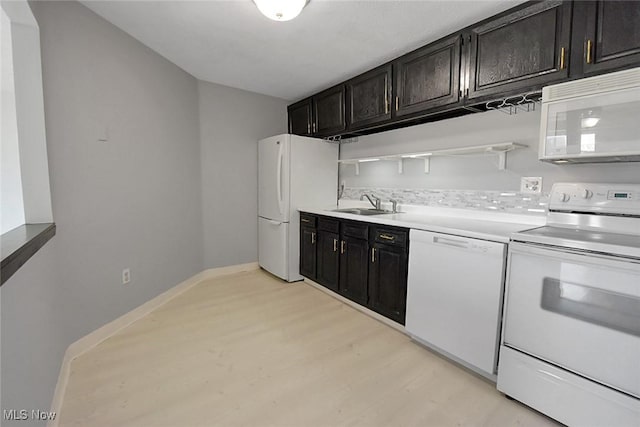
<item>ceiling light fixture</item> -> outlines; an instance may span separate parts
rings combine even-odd
[[[585,115],[584,112],[581,116],[581,127],[584,128],[591,128],[596,126],[600,120],[598,113],[592,110],[589,110]]]
[[[253,0],[255,4],[262,14],[271,19],[277,21],[288,21],[298,16],[310,0]]]
[[[589,117],[581,119],[581,126],[584,128],[591,128],[596,126],[600,119],[601,118],[595,117]]]

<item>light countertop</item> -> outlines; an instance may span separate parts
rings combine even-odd
[[[323,208],[299,208],[301,212],[370,223],[402,227],[419,230],[429,231],[499,242],[508,243],[511,234],[545,225],[546,217],[539,215],[525,215],[463,209],[428,207],[402,207],[405,212],[366,216],[341,212],[333,212],[336,206]],[[349,200],[347,203],[341,202],[339,208],[348,208],[353,207],[368,208],[372,206]]]

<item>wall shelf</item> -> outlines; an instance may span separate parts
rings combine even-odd
[[[359,175],[360,164],[365,163],[379,161],[395,161],[398,165],[398,173],[402,174],[404,169],[403,162],[408,159],[411,160],[420,160],[424,162],[424,169],[425,173],[429,173],[430,169],[430,159],[433,157],[456,156],[475,155],[496,155],[498,160],[497,165],[498,170],[506,170],[506,156],[508,152],[513,150],[527,147],[526,145],[512,142],[473,146],[445,149],[432,150],[423,152],[408,153],[370,157],[337,160],[341,164],[351,164],[355,166],[355,174]]]

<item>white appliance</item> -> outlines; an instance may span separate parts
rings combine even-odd
[[[409,262],[406,319],[406,329],[414,339],[491,379],[495,379],[502,301],[506,245],[501,243],[417,230],[410,230],[411,248]]]
[[[258,141],[259,160],[258,165],[258,183],[259,187],[258,216],[259,245],[258,256],[260,266],[271,273],[289,282],[303,279],[299,271],[299,207],[308,206],[314,207],[335,206],[337,202],[338,166],[338,145],[319,139],[283,134]]]
[[[640,120],[638,120],[640,109],[640,68],[631,69],[550,86],[543,88],[539,154],[539,159],[556,163],[640,161]]]
[[[557,183],[552,190],[546,226],[514,234],[510,245],[502,338],[498,371],[498,389],[508,395],[567,425],[638,426],[640,422],[640,185]]]

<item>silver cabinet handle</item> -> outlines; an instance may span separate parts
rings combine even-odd
[[[385,105],[385,114],[388,114],[389,112],[389,105],[388,86],[388,75],[385,75],[385,89],[384,87],[385,95],[385,101],[384,99]]]
[[[334,238],[333,241],[333,251],[336,252],[337,252],[337,248],[338,240]]]
[[[316,238],[316,234],[317,233],[313,232],[311,234],[311,243],[314,244],[315,244]]]
[[[374,248],[372,248],[371,257],[371,262],[374,263],[375,263],[375,255],[376,249]]]

